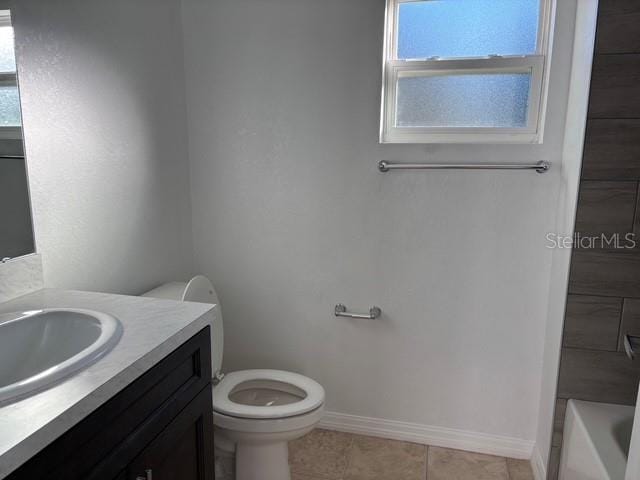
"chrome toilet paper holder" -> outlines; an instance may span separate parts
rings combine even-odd
[[[380,317],[382,313],[381,309],[376,306],[371,307],[368,314],[353,313],[347,311],[347,307],[343,304],[337,304],[334,309],[334,313],[336,317],[341,317],[363,319],[376,319]]]

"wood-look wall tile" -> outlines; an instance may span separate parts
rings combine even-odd
[[[640,0],[600,0],[598,10],[598,27],[583,161],[581,189],[575,230],[587,235],[621,233],[629,228],[640,237],[640,198],[636,182],[640,180],[640,28]],[[620,337],[624,331],[640,333],[640,299],[619,297],[640,297],[640,254],[629,250],[576,250],[572,256],[569,293],[583,294],[582,298],[568,295],[558,387],[558,400],[556,406],[551,454],[547,480],[557,480],[560,460],[562,435],[567,398],[627,404],[635,404],[640,372],[640,364],[632,362],[620,351],[611,351],[613,330],[618,326],[616,349],[621,347]],[[589,180],[617,180],[620,185],[591,184]],[[632,203],[634,207],[632,227],[627,226]],[[635,190],[635,203],[630,199]]]
[[[582,180],[640,180],[640,119],[590,119],[587,124],[583,159]]]
[[[636,201],[636,204],[633,233],[636,235],[634,239],[638,244],[638,248],[640,248],[640,184],[639,189]]]
[[[580,185],[580,192],[579,196],[575,230],[583,235],[589,235],[612,234],[617,233],[622,235],[633,231],[636,204],[637,182],[615,181],[582,181]]]
[[[617,350],[622,304],[622,298],[577,295],[568,295],[563,340],[563,345],[567,347],[613,351]]]
[[[547,473],[547,480],[558,480],[559,472],[559,468],[561,456],[561,447],[552,447],[551,449],[548,468]]]
[[[635,405],[638,386],[640,379],[640,364],[629,360],[622,352],[608,352],[563,348],[561,360],[558,388],[558,398],[574,399],[631,405]]]
[[[640,54],[632,54],[630,55],[596,55],[594,60],[589,109],[589,118],[640,118]]]
[[[624,346],[623,339],[625,334],[629,334],[635,336],[640,336],[640,300],[627,298],[624,301],[618,346],[619,351],[624,351]]]
[[[563,432],[567,403],[567,399],[556,399],[556,405],[554,415],[554,421],[552,442],[552,446],[556,447],[560,447],[562,444]]]
[[[598,11],[599,19],[604,17],[606,18],[617,15],[631,15],[640,13],[640,9],[637,4],[637,0],[599,0]]]
[[[640,30],[638,26],[640,23],[640,2],[637,0],[600,0],[599,6],[596,51],[599,53],[609,54],[616,53],[636,53],[640,52]]]
[[[607,252],[588,250],[575,250],[572,257],[569,287],[569,293],[600,296],[629,297],[640,298],[640,254],[625,252]]]

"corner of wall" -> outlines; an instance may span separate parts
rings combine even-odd
[[[546,462],[543,459],[537,445],[538,444],[534,445],[532,457],[530,461],[534,477],[535,480],[546,480],[547,476]]]
[[[595,39],[598,4],[598,0],[577,0],[575,16],[575,27],[573,51],[565,135],[562,156],[561,188],[558,207],[559,211],[556,228],[559,233],[572,233],[574,228],[581,168]],[[556,395],[565,307],[568,286],[571,249],[553,251],[549,301],[545,331],[545,347],[537,432],[532,463],[536,479],[545,479],[549,466]]]

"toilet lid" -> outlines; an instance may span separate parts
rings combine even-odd
[[[212,284],[208,278],[202,275],[197,275],[188,282],[184,288],[181,299],[184,301],[188,301],[204,303],[220,304],[218,297]]]
[[[214,411],[233,417],[259,419],[270,419],[285,418],[304,414],[323,406],[325,395],[323,387],[312,379],[295,373],[276,370],[246,370],[227,374],[219,384],[213,388],[213,407]],[[254,405],[235,401],[230,398],[249,389],[260,390],[281,390],[284,398],[297,400],[283,404],[261,405]]]

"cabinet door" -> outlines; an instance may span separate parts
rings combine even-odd
[[[210,327],[206,327],[100,407],[8,476],[6,480],[128,480],[128,467],[150,443],[159,437],[172,421],[206,390],[211,395]],[[208,407],[202,409],[206,414],[212,415],[210,399]],[[204,431],[210,436],[206,429],[212,427],[209,420]],[[213,446],[209,455],[213,457]]]
[[[213,419],[210,389],[205,388],[140,454],[128,467],[127,480],[214,480],[213,455]]]

